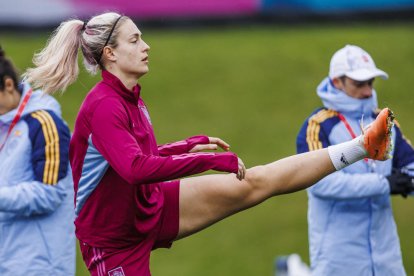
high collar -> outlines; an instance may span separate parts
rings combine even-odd
[[[371,116],[378,106],[377,103],[377,95],[374,89],[372,97],[365,99],[359,99],[353,98],[349,96],[345,93],[335,88],[333,84],[329,78],[325,78],[320,84],[317,89],[317,94],[321,99],[325,107],[331,109],[335,110],[353,118],[361,118],[362,115]]]
[[[38,110],[45,110],[45,109],[53,111],[57,115],[61,116],[61,109],[59,103],[51,96],[42,92],[41,90],[35,90],[28,101],[26,106],[23,111],[22,116],[24,116]],[[18,107],[0,116],[0,122],[6,123],[10,123],[13,119],[17,113]],[[19,106],[28,92],[31,88],[29,84],[23,82],[18,86],[22,91],[22,95],[20,99]]]
[[[134,103],[137,104],[139,99],[140,95],[141,88],[139,84],[136,85],[130,90],[122,83],[120,79],[108,71],[106,70],[102,70],[102,76],[103,82],[108,84],[121,96],[125,99]]]

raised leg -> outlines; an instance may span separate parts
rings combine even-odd
[[[199,231],[224,218],[235,213],[258,204],[268,198],[276,195],[294,192],[309,187],[325,176],[335,171],[329,156],[327,149],[323,149],[285,158],[263,166],[258,166],[248,169],[244,180],[239,181],[234,174],[219,174],[194,177],[181,180],[180,191],[180,211],[179,234],[177,240]]]
[[[240,182],[234,174],[209,175],[184,179],[180,183],[180,202],[179,211],[180,215],[178,239],[185,237],[199,231],[220,220],[230,215],[253,206],[275,195],[293,192],[307,188],[329,174],[366,157],[378,160],[384,160],[389,158],[391,130],[394,117],[390,109],[384,108],[373,123],[364,130],[365,134],[350,141],[323,149],[285,158],[266,165],[257,166],[247,170],[245,178]]]

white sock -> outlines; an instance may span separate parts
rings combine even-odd
[[[367,153],[364,147],[363,142],[363,135],[357,137],[350,141],[328,147],[328,152],[331,160],[336,170],[340,170],[347,166],[348,166],[366,157]]]

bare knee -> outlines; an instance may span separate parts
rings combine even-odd
[[[275,171],[275,167],[265,166],[260,166],[254,167],[248,170],[245,179],[252,187],[255,196],[261,200],[277,195],[293,191],[289,188],[291,185],[291,180],[293,177],[288,175],[279,169],[279,171]]]
[[[228,206],[231,206],[233,203],[237,205],[250,205],[258,200],[262,196],[265,183],[266,183],[265,170],[264,166],[257,166],[252,168],[248,169],[244,179],[241,181],[236,180],[234,175],[229,175],[227,176],[233,178],[231,182],[233,184],[228,186],[227,185],[228,189],[222,190],[220,196],[221,200],[226,201]]]
[[[248,195],[245,197],[250,199],[248,200],[254,202],[259,202],[265,199],[270,196],[271,186],[269,180],[267,176],[267,168],[264,166],[256,166],[248,169],[246,174],[245,181],[249,187],[248,191]]]
[[[252,189],[260,189],[266,182],[266,170],[265,166],[257,166],[249,169],[247,171],[245,178],[246,182],[251,186],[252,186]]]

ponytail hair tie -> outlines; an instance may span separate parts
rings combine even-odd
[[[83,24],[81,31],[85,31],[86,27],[86,26],[88,22],[84,21]]]

